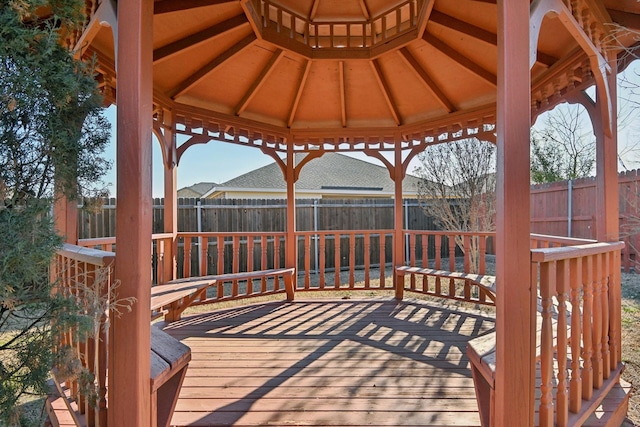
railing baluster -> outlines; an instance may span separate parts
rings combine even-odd
[[[604,254],[600,256],[600,263],[602,270],[600,276],[601,285],[600,302],[602,315],[601,332],[602,353],[603,373],[603,379],[608,379],[610,374],[610,368],[611,364],[609,344],[609,328],[605,326],[610,324],[609,301],[609,281],[610,267],[608,254]]]
[[[386,237],[384,232],[380,232],[379,236],[379,255],[380,259],[379,263],[380,267],[379,269],[380,275],[380,283],[383,284],[385,283],[385,275],[386,253]]]
[[[304,286],[305,290],[310,288],[310,273],[311,265],[310,267],[311,255],[311,235],[305,233],[304,240],[304,250],[305,254],[304,259],[304,265],[305,273]]]
[[[202,237],[199,241],[201,244],[199,248],[200,254],[200,261],[199,268],[200,276],[204,276],[207,275],[208,265],[208,237]]]
[[[221,235],[217,237],[217,274],[225,274],[225,237]]]
[[[260,269],[263,270],[268,269],[267,257],[268,251],[268,243],[267,236],[262,234],[261,239],[261,264]]]
[[[593,347],[594,351],[593,356],[594,384],[594,388],[600,388],[603,383],[602,330],[602,308],[601,304],[602,294],[602,272],[601,255],[594,255],[593,278],[592,282],[594,287],[593,304],[593,321],[592,325],[593,341]]]
[[[572,357],[569,399],[569,408],[571,412],[576,413],[580,411],[582,402],[582,368],[580,364],[581,346],[582,326],[580,321],[581,307],[580,301],[581,293],[582,271],[582,258],[575,258],[570,260],[570,276],[571,298],[570,302],[572,311],[571,322],[571,357]]]
[[[319,263],[320,263],[319,269],[320,273],[319,284],[320,289],[324,289],[325,285],[326,255],[325,251],[326,245],[326,236],[324,233],[320,235],[319,251],[320,251]]]
[[[541,368],[541,394],[539,408],[539,424],[541,427],[552,426],[554,420],[553,395],[552,397],[553,385],[553,344],[552,289],[554,289],[555,273],[556,266],[555,262],[546,262],[541,264],[540,269],[541,317],[542,324],[541,333],[541,356],[540,360]]]
[[[568,331],[566,301],[569,288],[569,260],[562,260],[557,262],[556,279],[556,292],[558,304],[557,337],[557,361],[558,365],[556,401],[556,424],[560,427],[565,427],[568,423],[569,402],[567,376],[567,365],[568,357],[567,352],[568,344],[567,329]],[[572,353],[571,358],[575,357]]]
[[[365,289],[369,289],[371,287],[370,280],[370,271],[369,273],[371,263],[370,261],[371,253],[370,240],[371,234],[368,230],[364,234],[364,285]]]
[[[349,235],[349,287],[354,289],[355,283],[355,252],[356,236],[354,232],[350,232]]]
[[[582,397],[586,400],[590,400],[593,393],[594,376],[592,360],[593,353],[592,342],[592,311],[593,299],[592,276],[592,269],[593,261],[591,255],[582,260],[582,275],[583,297],[583,333],[582,337],[583,345],[583,382]]]
[[[334,276],[334,288],[340,288],[340,281],[341,259],[341,235],[338,233],[336,233],[334,239],[335,250],[334,257],[334,263],[335,267]]]
[[[471,258],[475,256],[472,252],[471,238],[469,234],[465,234],[462,236],[463,240],[463,247],[464,255],[463,253],[464,264],[463,268],[465,273],[471,273],[471,265],[475,265]],[[455,270],[450,271],[456,271]]]
[[[191,246],[192,242],[191,237],[185,237],[184,240],[183,251],[184,255],[183,260],[183,277],[187,278],[191,277]]]

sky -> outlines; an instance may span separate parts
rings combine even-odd
[[[212,141],[206,144],[198,144],[191,147],[186,151],[181,160],[178,169],[178,189],[201,182],[209,182],[222,183],[273,162],[272,158],[256,148],[241,146],[235,144]],[[629,147],[636,146],[640,137],[640,110],[636,109],[634,113],[638,119],[627,124],[624,128],[619,130],[618,141],[619,151],[625,166],[629,169],[640,167],[640,156],[636,153],[627,153]],[[112,131],[111,140],[104,153],[104,157],[113,161],[112,167],[105,177],[111,197],[116,197],[116,169],[115,165],[116,149],[115,141],[116,131],[116,106],[111,106],[106,111],[107,117],[112,124]],[[153,197],[163,197],[163,178],[162,157],[158,143],[154,136],[153,147]],[[636,82],[640,88],[640,61],[636,61],[624,71],[629,80]],[[629,111],[630,107],[624,99],[630,96],[628,91],[623,88],[619,88],[619,107]],[[382,163],[361,153],[343,153],[381,166]],[[408,172],[412,173],[418,163],[417,156],[409,166]],[[538,118],[534,127],[544,122],[545,113]],[[640,104],[640,93],[637,97]]]

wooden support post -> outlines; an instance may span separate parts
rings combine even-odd
[[[164,233],[172,233],[173,237],[170,245],[165,245],[165,249],[163,270],[164,282],[176,279],[177,270],[177,240],[176,238],[178,230],[177,220],[178,216],[177,211],[178,207],[177,198],[177,174],[176,135],[170,110],[165,110],[163,116],[164,120],[164,124],[169,126],[165,133],[164,144],[167,144],[164,148],[166,155],[164,169]]]
[[[394,228],[392,268],[404,264],[404,247],[403,206],[403,192],[402,184],[404,175],[403,173],[401,139],[398,135],[395,139],[394,157],[395,155],[394,167],[392,173],[394,181]],[[394,274],[393,277],[397,300],[402,300],[404,291],[404,277],[401,283],[398,276]]]
[[[535,362],[534,357],[535,340],[534,309],[536,290],[530,287],[530,254],[529,241],[530,225],[529,174],[530,158],[529,145],[530,125],[529,2],[498,0],[498,70],[497,107],[497,205],[496,264],[497,274],[496,323],[495,426],[511,426],[516,419],[519,426],[533,426],[534,414]]]
[[[75,200],[68,200],[65,196],[58,192],[56,192],[56,199],[54,205],[54,216],[55,228],[58,234],[63,237],[66,243],[77,244],[78,240],[78,202]]]
[[[297,268],[297,249],[296,226],[295,191],[295,157],[292,142],[289,142],[287,150],[286,167],[286,171],[285,176],[287,192],[287,226],[286,233],[285,268]],[[296,274],[293,278],[293,288],[295,289],[297,282]]]
[[[150,324],[149,320],[151,279],[150,264],[152,222],[151,183],[152,142],[152,64],[153,0],[130,0],[118,4],[117,65],[117,193],[118,201],[116,217],[117,222],[116,239],[118,243],[116,255],[116,277],[120,282],[118,298],[136,298],[130,312],[123,310],[121,317],[112,316],[110,326],[109,357],[108,421],[110,426],[150,426],[151,420],[150,395]]]
[[[611,67],[611,72],[608,76],[607,81],[614,113],[610,116],[610,136],[604,130],[609,128],[609,124],[603,122],[602,108],[596,108],[598,120],[593,120],[593,125],[596,136],[596,192],[597,196],[595,222],[596,220],[596,239],[602,242],[619,240],[619,231],[618,180],[617,163],[618,159],[617,152],[617,117],[615,113],[617,109],[617,83],[616,79],[617,73],[617,67],[616,56],[612,54],[609,63]],[[597,90],[597,103],[608,103],[607,94]]]

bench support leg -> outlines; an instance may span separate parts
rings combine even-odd
[[[403,300],[404,290],[404,277],[406,277],[402,274],[396,274],[395,277],[395,296],[396,300],[401,301]]]
[[[170,427],[171,417],[174,411],[182,384],[186,374],[187,366],[186,366],[174,375],[155,392],[151,395],[151,412],[152,426],[165,427]]]
[[[495,392],[489,383],[472,362],[471,364],[471,368],[474,385],[481,423],[482,427],[488,427],[493,425],[494,404]]]
[[[287,301],[294,301],[295,295],[294,283],[294,279],[293,275],[284,275],[285,288],[287,299]]]

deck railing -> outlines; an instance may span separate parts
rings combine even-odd
[[[405,230],[408,248],[408,265],[457,272],[484,274],[495,274],[494,270],[487,271],[487,255],[494,254],[494,244],[495,232],[470,232]]]
[[[610,243],[592,243],[573,246],[537,249],[531,249],[532,275],[532,286],[539,288],[539,334],[541,383],[540,388],[539,426],[579,425],[595,410],[596,404],[616,383],[622,368],[621,359],[621,288],[620,275],[622,242]]]
[[[92,384],[84,384],[76,377],[70,376],[60,371],[54,371],[54,379],[63,395],[62,384],[67,387],[69,399],[62,399],[72,417],[77,417],[77,413],[84,414],[86,426],[106,426],[107,416],[106,382],[108,342],[106,330],[107,312],[104,308],[109,305],[110,289],[112,285],[114,253],[65,244],[57,253],[50,267],[50,276],[58,291],[75,300],[82,314],[93,321],[93,330],[86,334],[80,334],[75,328],[66,330],[59,338],[55,351],[58,355],[67,354],[80,361],[84,370],[94,377]]]
[[[251,16],[261,27],[262,36],[273,42],[284,44],[292,42],[302,43],[306,48],[315,49],[369,48],[386,43],[390,40],[416,29],[423,0],[407,0],[366,20],[344,20],[339,22],[312,20],[307,16],[296,13],[268,0],[254,0]]]
[[[336,289],[344,290],[393,289],[391,279],[393,275],[392,256],[393,230],[350,230],[348,231],[319,231],[297,232],[298,242],[298,275],[297,291]],[[369,273],[372,268],[377,270],[374,276]]]

